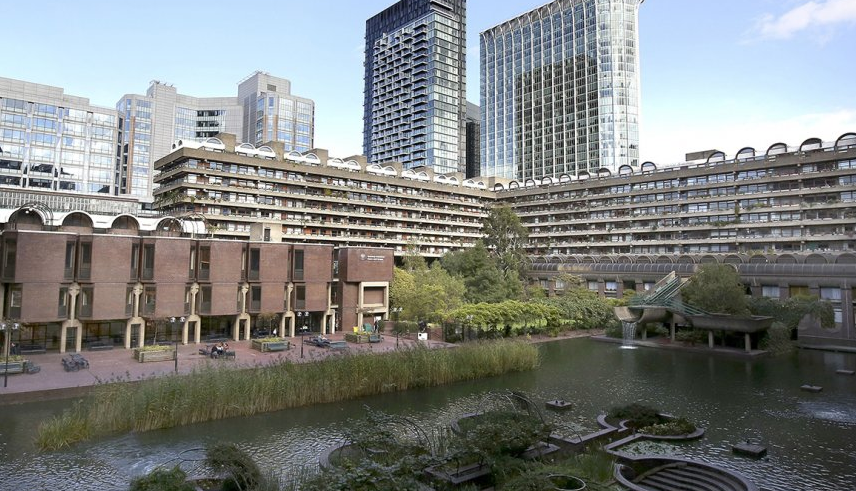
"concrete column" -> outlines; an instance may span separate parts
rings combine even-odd
[[[711,330],[709,330],[708,333],[708,347],[712,349],[714,348],[714,332]]]
[[[644,293],[644,281],[639,279],[635,279],[635,289],[636,293]]]
[[[676,339],[675,337],[675,333],[676,329],[674,320],[673,318],[670,322],[670,341],[674,343]]]
[[[647,340],[647,324],[643,324],[642,327],[641,340],[643,341]]]
[[[745,350],[747,353],[751,352],[751,336],[749,333],[745,333],[744,336]]]

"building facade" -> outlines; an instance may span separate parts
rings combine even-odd
[[[426,166],[439,173],[465,172],[466,130],[465,114],[466,108],[466,4],[465,0],[402,0],[366,21],[364,116],[364,152],[371,163],[401,162],[405,168]]]
[[[112,109],[93,105],[86,98],[69,95],[61,88],[0,77],[0,188],[11,193],[85,193],[97,196],[109,196],[118,193],[116,146],[118,137],[116,112]]]
[[[473,178],[481,175],[480,154],[480,132],[481,118],[480,107],[467,101],[466,124],[466,178]]]
[[[521,179],[535,179],[563,174],[593,173],[602,168],[615,172],[622,166],[638,167],[639,68],[638,45],[638,8],[641,0],[557,0],[480,33],[482,110],[481,143],[482,175]]]
[[[242,81],[238,89],[238,104],[243,107],[243,131],[235,134],[242,135],[243,141],[259,145],[265,142],[273,141],[282,142],[286,151],[308,152],[314,145],[314,100],[291,95],[291,82],[286,79],[272,76],[268,73],[257,71]]]
[[[258,240],[220,240],[199,236],[173,216],[150,219],[126,215],[101,216],[78,212],[49,215],[41,208],[22,207],[2,217],[0,274],[0,319],[13,319],[28,326],[15,341],[22,345],[39,346],[45,350],[74,351],[92,347],[134,347],[161,342],[201,343],[214,338],[249,339],[252,330],[276,328],[281,335],[295,336],[296,313],[302,313],[299,325],[320,333],[329,333],[387,316],[393,264],[392,250],[373,248],[341,248],[335,251],[330,245],[296,244]]]

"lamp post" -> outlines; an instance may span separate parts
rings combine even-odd
[[[402,310],[402,307],[394,307],[389,310],[393,314],[395,323],[396,323],[395,327],[396,339],[396,348],[400,347],[399,346],[399,329],[397,324],[398,322],[399,315]]]
[[[178,373],[178,352],[179,340],[176,338],[175,342],[174,365],[175,373]],[[173,332],[175,329],[176,317],[170,317],[170,322],[173,327]],[[186,320],[184,316],[183,316],[178,319],[183,325]]]
[[[18,330],[21,324],[17,323],[12,323],[8,324],[5,322],[0,322],[0,329],[4,334],[5,355],[4,378],[4,388],[7,387],[8,381],[8,370],[9,356],[11,344],[11,334],[10,329],[13,333]]]
[[[305,322],[307,317],[309,316],[309,312],[297,312],[297,316],[300,321],[301,326],[299,330],[300,331],[301,347],[301,352],[300,357],[304,359],[304,346],[305,342],[304,337],[306,330]]]

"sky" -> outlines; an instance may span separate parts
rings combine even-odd
[[[343,157],[362,153],[364,21],[388,6],[395,0],[252,0],[234,1],[160,0],[130,1],[100,0],[24,1],[2,0],[3,44],[0,76],[63,87],[67,94],[89,98],[93,104],[111,107],[126,93],[144,94],[152,79],[173,84],[180,93],[200,97],[237,95],[237,83],[258,69],[292,81],[292,93],[316,101],[315,147],[331,150],[329,155]],[[829,142],[856,128],[856,0],[648,0],[641,4],[639,18],[641,92],[640,159],[661,164],[683,162],[685,153],[716,148],[731,156],[747,145],[763,151],[776,142],[796,145],[813,136]],[[542,0],[467,0],[467,100],[479,102],[479,32],[546,3]]]

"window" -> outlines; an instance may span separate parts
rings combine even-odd
[[[295,288],[295,301],[294,310],[300,310],[305,309],[306,293],[306,285],[296,285]]]
[[[4,278],[9,279],[14,279],[16,267],[16,242],[15,238],[6,238],[3,243],[3,256],[2,273]]]
[[[143,298],[142,315],[154,315],[156,308],[156,286],[146,286],[144,291]]]
[[[57,317],[61,319],[66,319],[68,316],[68,287],[61,287],[59,290],[58,302],[58,306]]]
[[[211,308],[212,286],[203,286],[200,290],[198,297],[198,304],[199,302],[198,310],[200,314],[208,314],[211,312]]]
[[[130,272],[129,276],[130,280],[137,280],[139,273],[139,264],[140,244],[134,243],[131,247],[130,268]]]
[[[64,275],[64,279],[69,280],[73,280],[74,276],[74,268],[75,248],[76,244],[74,240],[69,240],[66,244],[65,256]]]
[[[294,280],[304,280],[304,250],[294,250]],[[302,308],[301,306],[297,308]]]
[[[210,257],[211,255],[210,246],[199,246],[199,257],[198,280],[208,280],[210,276]]]
[[[83,287],[80,291],[77,304],[78,310],[78,316],[83,318],[92,316],[92,308],[94,297],[94,292],[93,287]]]
[[[251,248],[249,252],[249,280],[258,280],[260,272],[260,248]]]
[[[91,276],[92,258],[92,243],[88,242],[82,242],[80,245],[80,253],[78,273],[78,279],[88,280]]]
[[[820,298],[824,300],[835,302],[841,302],[841,289],[837,287],[820,287]]]
[[[8,305],[9,307],[7,315],[8,318],[21,318],[22,298],[22,284],[13,284],[8,287]]]
[[[261,303],[262,287],[259,285],[255,285],[250,288],[250,302],[249,311],[254,312],[259,312],[261,308]]]
[[[775,285],[762,285],[762,296],[764,297],[778,299],[780,298],[780,287]]]
[[[134,287],[130,286],[126,288],[126,296],[125,315],[129,317],[134,315],[134,306],[135,298]]]
[[[142,275],[142,280],[152,280],[154,276],[155,258],[155,244],[143,244],[143,257],[142,264],[143,268]]]

